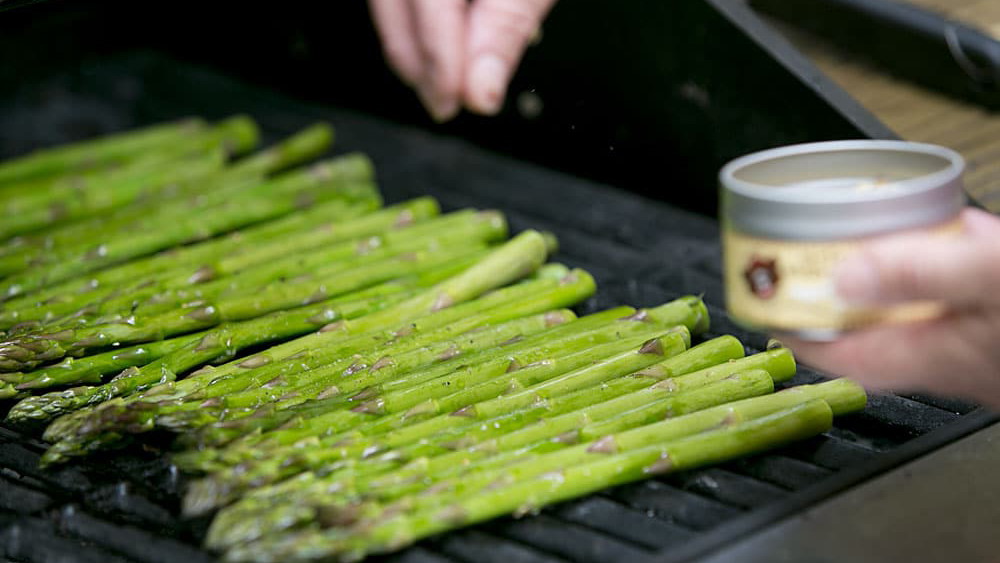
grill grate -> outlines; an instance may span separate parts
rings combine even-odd
[[[384,195],[391,202],[422,194],[436,195],[447,210],[468,206],[503,209],[515,230],[530,227],[554,231],[562,245],[556,260],[589,269],[599,281],[600,293],[581,308],[584,313],[624,303],[640,306],[656,304],[686,293],[703,293],[714,318],[713,334],[738,335],[752,353],[764,348],[767,337],[735,327],[723,314],[716,225],[710,220],[626,193],[481,151],[460,140],[440,138],[344,111],[307,105],[157,55],[132,54],[23,87],[16,97],[0,100],[0,124],[21,125],[1,128],[0,151],[9,156],[34,145],[29,117],[44,117],[63,141],[97,123],[121,128],[196,112],[212,118],[243,110],[258,119],[270,138],[286,134],[315,119],[327,119],[336,124],[340,148],[365,151],[375,159]],[[770,454],[626,486],[547,509],[539,515],[519,520],[503,519],[422,542],[415,547],[381,560],[397,562],[530,562],[638,560],[650,557],[679,560],[775,519],[782,514],[865,475],[900,452],[933,445],[933,435],[965,431],[986,420],[968,403],[915,395],[873,397],[864,412],[838,420],[835,428],[824,435]],[[36,467],[43,446],[30,432],[0,427],[0,551],[11,560],[32,562],[211,561],[213,557],[197,548],[208,521],[180,521],[177,510],[184,479],[155,452],[135,448],[44,472]],[[822,377],[805,367],[789,384],[811,383]],[[667,189],[683,189],[664,178],[649,179]]]

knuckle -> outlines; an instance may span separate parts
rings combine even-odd
[[[898,260],[892,265],[891,276],[889,279],[889,289],[903,294],[903,297],[911,295],[920,295],[926,292],[928,288],[928,278],[926,270],[924,266],[920,261],[914,260]]]

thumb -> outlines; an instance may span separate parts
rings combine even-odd
[[[980,305],[986,302],[1000,302],[1000,246],[996,242],[1000,234],[1000,221],[993,216],[986,228],[967,229],[963,236],[953,237],[913,234],[897,236],[867,245],[857,254],[840,264],[835,273],[838,293],[848,301],[869,303],[920,300],[940,300],[959,306]],[[980,224],[983,218],[977,217]]]
[[[470,8],[467,32],[467,66],[465,90],[465,102],[469,110],[483,114],[495,114],[501,107],[509,81],[529,42],[536,33],[542,21],[556,0],[476,0]]]

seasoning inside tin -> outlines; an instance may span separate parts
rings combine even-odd
[[[836,265],[863,242],[879,236],[909,230],[923,230],[944,235],[960,232],[959,213],[966,203],[961,178],[965,163],[957,153],[940,146],[898,141],[839,141],[790,146],[748,155],[725,165],[720,174],[722,235],[727,306],[732,317],[745,326],[817,340],[829,340],[844,332],[875,323],[909,321],[927,318],[940,313],[940,304],[924,302],[885,307],[850,307],[836,296],[831,274]]]

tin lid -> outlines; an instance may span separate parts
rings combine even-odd
[[[720,171],[722,219],[726,225],[753,236],[821,240],[866,236],[936,224],[954,218],[966,204],[962,183],[964,160],[956,152],[940,146],[900,141],[857,140],[801,144],[753,153],[730,162]]]

